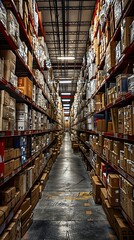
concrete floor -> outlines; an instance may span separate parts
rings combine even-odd
[[[81,159],[80,154],[76,153],[74,155],[71,145],[70,139],[68,133],[66,133],[60,155],[58,157],[52,169],[46,186],[43,192],[42,198],[37,205],[34,211],[34,221],[32,225],[28,231],[23,238],[23,240],[92,240],[117,240],[117,239],[108,222],[105,214],[101,206],[94,203],[91,192],[92,188],[89,178],[84,165]]]

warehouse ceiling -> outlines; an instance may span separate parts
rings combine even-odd
[[[72,96],[74,96],[76,89],[76,83],[78,79],[80,72],[84,55],[86,50],[86,46],[88,41],[88,35],[94,8],[96,0],[88,0],[82,1],[74,0],[76,1],[68,0],[39,0],[37,1],[40,12],[42,11],[43,24],[45,32],[46,40],[47,45],[50,58],[53,69],[55,79],[59,81],[60,80],[68,80],[68,81],[72,80],[72,83],[68,83],[60,84],[60,94],[63,92],[71,93]],[[57,58],[61,56],[71,56],[75,57],[75,60],[58,60]]]

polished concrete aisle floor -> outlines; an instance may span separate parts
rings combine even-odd
[[[23,238],[23,240],[111,240],[118,240],[114,234],[100,205],[95,205],[92,196],[92,187],[85,167],[82,161],[79,153],[74,153],[71,147],[71,143],[68,132],[66,133],[60,154],[57,159],[51,171],[48,182],[43,192],[42,198],[37,205],[34,211],[34,221],[32,225],[28,231]]]

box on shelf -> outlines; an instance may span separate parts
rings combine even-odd
[[[108,174],[108,178],[109,184],[111,187],[116,188],[117,187],[118,189],[119,185],[119,175],[115,174]]]
[[[115,65],[115,61],[116,51],[115,53],[116,47],[116,42],[112,41],[113,42],[110,42],[106,50],[106,65],[107,71],[110,71]]]
[[[3,25],[6,30],[7,27],[7,13],[5,8],[1,0],[0,3],[0,21]]]
[[[17,45],[18,45],[19,29],[19,25],[16,19],[11,10],[7,10],[7,29],[8,33],[13,40],[16,44]]]
[[[1,79],[4,78],[4,58],[0,57],[0,77]]]
[[[20,14],[20,15],[23,20],[23,0],[14,0],[15,4],[19,14]]]
[[[97,176],[93,176],[92,178],[93,190],[93,196],[95,203],[98,203],[96,204],[101,203],[101,189],[103,186],[98,177]]]
[[[33,84],[31,80],[27,77],[19,77],[18,80],[18,89],[25,95],[32,99],[32,90]]]
[[[14,179],[14,185],[16,188],[16,189],[20,191],[21,198],[26,192],[26,171],[23,171],[21,174],[17,175]]]
[[[117,26],[122,14],[122,4],[120,0],[115,0],[114,3],[114,16],[115,24],[115,28],[117,28]]]
[[[132,40],[131,31],[130,33],[131,29],[130,26],[133,26],[131,25],[134,20],[134,16],[130,17],[127,17],[122,20],[121,31],[121,38],[122,48],[122,52],[129,46],[132,41],[130,40]]]
[[[133,21],[130,27],[130,42],[131,44],[134,40],[134,21]]]

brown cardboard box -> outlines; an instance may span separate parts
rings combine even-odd
[[[1,235],[0,240],[10,240],[10,235],[8,231],[6,231]]]
[[[11,187],[9,188],[8,188],[2,191],[0,191],[0,196],[1,194],[2,199],[0,199],[0,201],[1,201],[6,204],[7,203],[12,200],[15,196],[16,192],[16,188],[15,187]]]
[[[10,175],[14,169],[14,160],[11,160],[5,163],[4,164],[4,177],[6,177]]]
[[[6,60],[11,60],[15,65],[16,63],[16,55],[12,52],[14,51],[8,50],[0,50],[0,56],[4,58]]]
[[[8,216],[9,212],[9,207],[7,206],[0,206],[0,223],[1,225],[7,216]]]
[[[101,188],[101,199],[103,203],[104,203],[104,202],[107,198],[107,192],[106,188]]]
[[[21,221],[22,225],[24,225],[24,223],[30,218],[32,211],[31,206],[31,204],[29,208],[27,208],[27,210],[22,214]]]
[[[120,205],[120,201],[119,196],[115,198],[116,197],[111,196],[109,192],[108,193],[108,200],[111,206],[119,206]]]
[[[23,20],[23,0],[14,0],[15,4],[20,15]]]
[[[7,231],[9,231],[10,237],[11,240],[13,239],[14,240],[14,236],[16,235],[17,229],[17,224],[15,222],[11,222],[13,223],[9,223],[11,224],[7,227]]]
[[[125,236],[131,240],[133,239],[133,232],[130,228],[130,227],[124,218],[120,215],[114,215],[115,221],[115,228],[117,235],[119,239],[123,239]]]
[[[108,193],[114,198],[119,198],[120,194],[120,189],[118,188],[114,188],[109,185],[108,186]]]
[[[121,43],[122,41],[122,50],[123,52],[126,48],[127,47],[130,45],[130,26],[133,20],[134,20],[134,16],[130,17],[123,18],[122,23],[122,33],[121,31],[122,35],[120,36],[122,36],[121,41],[122,39]]]
[[[13,222],[19,222],[17,221],[21,220],[22,211],[20,209],[16,214],[13,219]]]
[[[111,185],[111,187],[114,187],[112,188],[117,187],[118,189],[119,185],[119,175],[115,174],[108,174],[109,181],[109,185]]]
[[[28,220],[22,225],[22,232],[21,237],[23,237],[32,223],[33,221],[33,214],[30,214],[32,215],[28,218],[30,219],[26,219]]]
[[[32,98],[32,91],[33,85],[31,80],[27,77],[19,77],[18,80],[18,88],[22,93],[30,98]]]
[[[33,57],[30,51],[28,51],[28,65],[32,71],[33,65]]]
[[[5,149],[4,152],[4,162],[5,162],[13,158],[14,158],[13,155],[14,149],[12,148],[7,148],[9,149]]]
[[[97,176],[93,176],[92,178],[93,188],[93,197],[96,204],[100,203],[101,201],[101,189],[103,186],[98,177]]]
[[[25,171],[15,177],[14,180],[14,185],[16,188],[16,189],[20,191],[21,198],[26,192],[26,172]]]
[[[21,208],[22,214],[30,207],[30,198],[26,198],[26,199],[22,204],[20,210]]]
[[[19,168],[21,165],[20,158],[16,158],[18,159],[14,159],[14,170]]]

